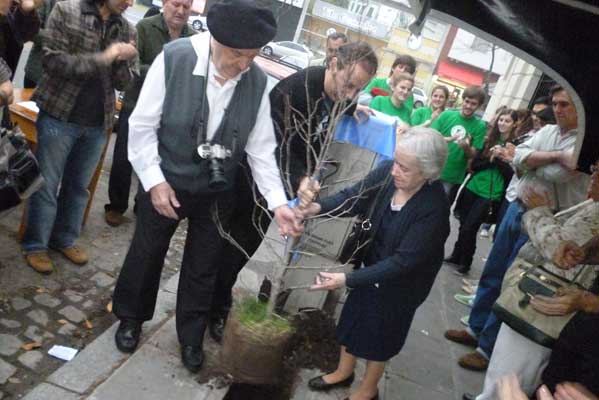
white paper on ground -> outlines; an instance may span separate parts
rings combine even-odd
[[[58,345],[54,345],[48,352],[48,354],[55,357],[63,360],[68,361],[72,360],[74,358],[78,351],[77,349],[72,348]]]
[[[19,105],[37,113],[39,113],[39,109],[37,105],[34,101],[26,101],[17,103]]]

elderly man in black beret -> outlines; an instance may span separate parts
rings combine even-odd
[[[261,47],[272,39],[276,32],[276,22],[271,12],[257,7],[252,0],[226,0],[212,6],[207,16],[208,32],[174,41],[166,45],[150,67],[137,104],[129,120],[129,159],[143,186],[137,195],[138,210],[135,233],[114,292],[114,313],[121,321],[115,337],[117,348],[124,352],[133,352],[138,344],[142,324],[153,316],[162,267],[170,240],[181,220],[188,218],[188,229],[177,294],[176,325],[184,366],[194,373],[201,368],[204,358],[202,347],[218,266],[218,255],[223,243],[215,219],[228,231],[235,194],[235,179],[241,159],[246,156],[253,178],[273,213],[282,235],[296,235],[300,229],[289,206],[274,155],[276,146],[265,75],[253,62]]]

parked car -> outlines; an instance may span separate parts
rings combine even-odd
[[[416,87],[412,88],[412,92],[414,100],[414,108],[418,108],[424,106],[428,104],[428,98],[425,91],[423,89]]]
[[[263,71],[267,74],[268,82],[268,89],[269,91],[281,80],[296,72],[297,72],[298,68],[294,65],[285,63],[275,59],[261,55],[258,55],[254,60]]]
[[[302,68],[308,65],[314,54],[304,45],[289,41],[281,41],[279,42],[270,42],[262,48],[262,53],[268,56],[281,58],[286,57],[286,61]]]
[[[206,19],[206,17],[201,15],[191,15],[188,19],[188,24],[192,26],[193,29],[200,32],[207,30]]]

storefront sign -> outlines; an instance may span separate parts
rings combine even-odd
[[[364,17],[358,14],[352,13],[345,9],[320,0],[316,0],[313,8],[312,15],[324,19],[328,20],[337,24],[346,26],[351,29],[373,37],[385,39],[389,30],[389,27],[384,25],[372,18]]]

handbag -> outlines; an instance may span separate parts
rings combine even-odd
[[[0,128],[0,211],[6,210],[17,205],[22,201],[30,196],[43,185],[43,181],[37,160],[32,152],[24,135],[16,125],[12,129]]]
[[[543,265],[531,264],[518,256],[506,273],[502,285],[501,294],[493,306],[493,311],[498,318],[519,333],[540,345],[551,348],[554,344],[562,330],[576,312],[561,316],[548,316],[537,311],[530,305],[530,301],[533,296],[540,295],[552,297],[561,288],[574,286],[583,290],[590,290],[597,276],[597,269],[584,265],[579,266],[575,276],[570,280],[551,272],[547,267],[548,261]]]
[[[357,263],[362,257],[371,242],[373,233],[371,219],[374,213],[376,207],[384,191],[391,179],[390,173],[385,179],[374,200],[370,205],[367,212],[362,218],[358,217],[354,217],[354,222],[352,231],[348,235],[339,256],[339,261],[344,264],[351,263]]]

